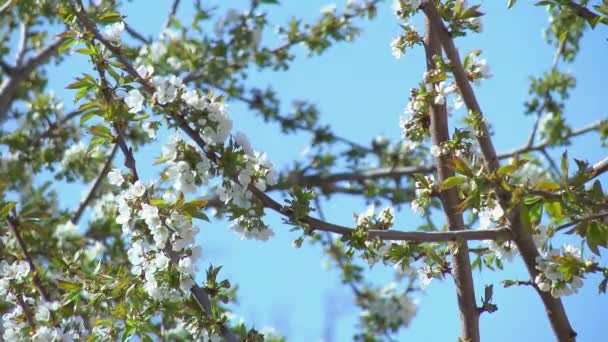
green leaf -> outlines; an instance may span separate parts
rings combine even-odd
[[[560,185],[554,182],[546,181],[544,181],[539,183],[534,187],[538,190],[553,191],[559,190],[561,188]]]
[[[497,171],[497,173],[499,176],[503,176],[510,175],[517,170],[518,166],[514,164],[508,164],[500,167]]]
[[[566,150],[562,155],[561,162],[561,168],[562,178],[567,179],[568,177],[568,171],[569,167],[568,162],[568,155]]]
[[[520,210],[519,214],[521,223],[522,223],[523,227],[529,234],[533,234],[533,227],[532,227],[530,215],[527,206],[523,205],[524,206],[520,206]]]
[[[450,159],[448,163],[449,163],[450,167],[456,171],[458,173],[462,174],[466,176],[472,177],[474,174],[473,172],[466,163],[465,161],[458,157],[453,157],[455,158]]]
[[[98,114],[98,112],[96,111],[89,111],[84,113],[80,116],[80,120],[79,121],[81,126],[92,118]]]
[[[465,182],[468,178],[461,176],[452,176],[444,180],[440,187],[441,192],[442,191],[450,189]]]
[[[62,54],[73,46],[77,43],[78,43],[78,40],[74,39],[67,39],[59,46],[58,51],[59,54]]]
[[[563,219],[563,215],[562,206],[560,202],[556,200],[552,200],[554,201],[547,201],[545,204],[545,208],[547,212],[554,220],[558,222],[562,220]]]
[[[70,282],[62,280],[57,280],[57,286],[61,289],[68,291],[73,291],[80,290],[81,287],[80,284]]]
[[[122,16],[118,13],[114,12],[110,12],[103,14],[99,19],[100,22],[104,24],[108,24],[117,22],[121,20],[122,20]]]
[[[114,138],[109,128],[102,125],[96,125],[94,126],[90,126],[88,130],[91,134],[96,136],[105,138],[111,140],[115,139]]]
[[[508,0],[507,5],[507,6],[509,9],[513,7],[515,4],[517,0]]]
[[[4,220],[8,215],[13,208],[15,207],[16,203],[17,202],[7,202],[0,210],[0,220]]]
[[[587,244],[591,251],[596,255],[601,256],[599,251],[598,246],[606,247],[608,243],[608,229],[602,226],[596,221],[591,221],[588,225],[586,235]]]

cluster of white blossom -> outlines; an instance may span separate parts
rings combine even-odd
[[[62,224],[57,225],[53,233],[53,236],[58,239],[59,246],[63,245],[69,240],[80,236],[81,235],[78,227],[70,219],[68,221]]]
[[[261,241],[267,241],[270,237],[274,235],[274,232],[261,222],[256,219],[242,216],[231,224],[230,229],[236,233],[241,236],[242,239],[251,239]]]
[[[171,162],[166,172],[170,180],[173,181],[173,186],[175,190],[179,192],[190,193],[196,190],[195,178],[197,173],[196,171],[192,170],[188,162],[182,160],[177,162]]]
[[[211,333],[206,330],[201,328],[197,323],[196,320],[188,321],[178,318],[174,327],[169,329],[165,332],[164,336],[168,338],[174,338],[177,340],[189,340],[209,342],[221,342],[222,340],[221,336]]]
[[[3,297],[4,301],[13,306],[12,310],[2,315],[2,329],[3,331],[2,340],[7,341],[33,341],[37,342],[58,341],[78,341],[85,340],[89,336],[89,332],[85,325],[81,316],[71,316],[67,318],[63,318],[58,324],[54,324],[51,320],[51,315],[59,309],[60,305],[58,301],[48,302],[42,301],[38,302],[33,298],[24,295],[7,292]],[[30,327],[25,316],[24,305],[28,310],[32,310],[36,313],[30,318],[36,321],[36,326]],[[34,328],[31,332],[28,328]]]
[[[540,272],[534,280],[536,284],[541,291],[550,292],[552,296],[556,298],[577,293],[579,288],[583,287],[583,279],[577,275],[572,275],[571,279],[566,280],[563,272],[557,269],[560,264],[554,259],[557,257],[568,257],[578,259],[582,259],[582,253],[580,249],[571,245],[564,245],[561,250],[555,249],[548,250],[536,259],[536,267]]]
[[[115,197],[112,193],[105,193],[99,198],[95,201],[91,215],[91,220],[95,221],[96,220],[102,219],[106,217],[106,213],[113,212],[115,211],[114,201]]]
[[[425,176],[426,183],[430,186],[423,186],[422,182],[416,181],[415,186],[416,190],[415,191],[416,198],[412,200],[410,205],[413,212],[420,215],[424,214],[424,208],[430,204],[432,196],[432,187],[434,183],[434,176],[432,175]]]
[[[389,283],[387,286],[375,292],[374,295],[364,299],[363,305],[364,309],[361,314],[363,318],[374,319],[379,319],[387,325],[391,327],[407,327],[417,311],[417,307],[414,301],[405,293],[398,293],[396,283]]]
[[[68,170],[71,164],[72,164],[83,159],[83,157],[87,150],[87,148],[83,142],[81,140],[76,144],[71,146],[65,151],[61,162],[61,166],[63,170]]]
[[[125,23],[121,21],[108,25],[104,28],[103,37],[107,40],[114,43],[119,43],[121,40],[121,35],[125,28]]]
[[[477,59],[476,55],[472,55],[471,60],[468,64],[466,71],[470,78],[474,80],[475,84],[479,84],[479,79],[488,79],[492,77],[489,65],[485,59]]]
[[[28,263],[25,261],[15,261],[10,263],[5,260],[1,260],[0,263],[0,297],[3,297],[7,295],[11,281],[18,284],[23,282],[28,276],[30,271]]]
[[[381,210],[377,216],[376,214],[374,205],[369,205],[366,211],[360,214],[353,214],[356,221],[357,228],[368,229],[387,229],[393,226],[394,222],[394,209],[391,207],[387,207]]]
[[[142,182],[138,180],[115,197],[115,201],[118,207],[116,222],[122,225],[124,233],[131,242],[131,246],[127,253],[128,258],[132,265],[131,272],[145,279],[144,288],[150,297],[160,301],[165,300],[176,301],[188,296],[190,290],[194,284],[193,277],[196,271],[195,262],[200,255],[200,247],[195,246],[195,237],[198,231],[198,227],[194,226],[190,218],[173,211],[169,213],[161,212],[158,207],[147,202],[145,196],[147,192],[151,197],[153,186],[148,187]],[[169,271],[171,259],[177,262],[176,268],[180,278],[180,291],[157,279],[157,273]],[[119,170],[112,170],[109,175],[110,183],[121,186],[124,182],[124,178]],[[147,234],[134,230],[132,226],[135,220],[143,220],[148,230]],[[164,195],[162,200],[171,200],[173,196]],[[147,241],[146,234],[152,236],[153,243]]]
[[[409,11],[414,11],[418,9],[422,4],[422,0],[393,0],[393,10],[396,16],[403,19],[409,18],[405,15],[409,13]]]
[[[473,212],[478,214],[479,222],[479,229],[483,230],[490,229],[494,229],[498,228],[498,224],[503,221],[504,211],[497,201],[491,200],[488,206],[481,207],[479,210],[473,210]],[[493,252],[499,259],[504,260],[512,261],[514,256],[518,253],[517,247],[513,241],[508,241],[500,242],[493,240],[485,240],[483,243],[487,246],[489,250]]]

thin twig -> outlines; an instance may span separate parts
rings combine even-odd
[[[6,220],[18,244],[22,251],[29,266],[30,271],[32,275],[34,286],[40,294],[45,301],[49,301],[49,297],[48,293],[44,287],[40,278],[39,277],[37,268],[31,255],[28,250],[26,245],[20,234],[19,229],[19,223],[15,217],[8,216]]]
[[[173,0],[173,2],[170,8],[169,13],[166,20],[165,24],[163,26],[163,31],[169,28],[170,25],[177,12],[180,2],[180,0]]]
[[[608,211],[604,211],[606,212],[602,212],[594,214],[584,217],[573,220],[567,223],[561,225],[555,228],[556,233],[557,232],[566,229],[570,227],[578,224],[582,222],[585,222],[593,220],[600,219],[608,217]]]
[[[74,213],[70,219],[73,224],[77,225],[84,211],[90,203],[95,196],[97,190],[106,176],[109,171],[110,167],[118,149],[118,144],[115,144],[112,149],[109,156],[98,174],[92,186],[84,200],[80,203],[77,209]]]
[[[27,304],[23,299],[21,294],[17,293],[14,294],[14,295],[26,318],[29,324],[34,331],[36,329],[36,325],[33,314],[30,308]]]
[[[129,24],[125,23],[125,31],[135,39],[145,44],[147,44],[151,43],[151,39],[145,37],[140,33],[137,31],[132,27]]]

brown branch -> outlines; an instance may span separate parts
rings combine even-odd
[[[29,76],[31,72],[45,62],[56,53],[63,40],[63,39],[58,38],[49,45],[44,48],[36,55],[32,57],[20,67],[16,66],[12,75],[4,80],[0,86],[0,122],[4,118],[10,107],[14,99],[14,95],[16,94],[19,84]]]
[[[126,22],[125,24],[125,31],[135,39],[145,44],[147,44],[151,43],[151,40],[148,38],[144,37],[144,36],[129,25]]]
[[[563,1],[559,3],[561,6],[565,6],[571,9],[579,16],[587,20],[595,20],[598,16],[598,15],[582,5],[573,1]]]
[[[180,0],[173,0],[170,10],[165,23],[163,26],[163,30],[164,30],[168,29],[170,25],[172,20],[175,16],[180,3]]]
[[[25,315],[28,322],[32,329],[34,330],[36,329],[36,325],[33,314],[31,310],[20,294],[16,293],[15,292],[15,297],[18,303],[22,309],[24,314]]]
[[[8,216],[6,220],[10,229],[12,232],[19,246],[22,251],[29,266],[30,271],[32,274],[33,282],[34,286],[39,293],[45,301],[49,301],[49,297],[48,293],[44,287],[41,280],[38,275],[38,271],[33,259],[27,248],[23,239],[22,238],[18,228],[19,224],[16,218]]]
[[[84,200],[80,203],[77,209],[71,217],[70,220],[73,224],[77,225],[84,211],[94,197],[97,190],[106,176],[109,171],[110,167],[118,149],[118,144],[115,144],[112,149],[107,159],[102,168],[98,174],[92,186]]]
[[[569,178],[569,183],[574,186],[579,186],[584,184],[590,181],[604,173],[608,170],[608,157],[596,163],[587,170],[588,176],[582,179],[576,176]]]
[[[556,233],[557,232],[566,229],[579,223],[593,220],[598,219],[602,219],[608,217],[608,211],[604,211],[606,212],[601,212],[584,217],[573,220],[567,223],[561,225],[555,228]]]
[[[20,25],[20,38],[16,55],[15,62],[15,68],[19,68],[22,66],[23,60],[27,51],[27,42],[29,25],[24,22],[23,21]]]
[[[454,77],[468,110],[483,115],[465,71],[460,60],[460,57],[450,34],[445,27],[440,15],[432,2],[426,1],[423,5],[423,10],[434,26],[438,28],[440,40],[444,50],[451,62]],[[499,187],[496,189],[500,205],[509,213],[509,219],[510,227],[513,233],[513,239],[519,250],[532,280],[540,273],[536,268],[536,259],[539,255],[537,248],[531,236],[525,229],[519,216],[520,209],[518,204],[509,210],[511,199],[510,194]],[[549,292],[545,292],[535,288],[542,300],[554,332],[559,341],[575,341],[576,335],[570,324],[562,303],[559,298],[553,298]],[[480,126],[481,132],[477,138],[486,166],[490,172],[496,171],[500,165],[485,123],[481,120]]]
[[[479,323],[479,312],[476,302],[475,291],[470,263],[468,247],[467,242],[460,242],[457,247],[451,249],[452,259],[452,273],[456,287],[461,326],[461,339],[474,342],[480,342]],[[463,218],[458,206],[460,202],[456,187],[439,192],[449,230],[454,234],[473,233],[477,231],[465,231]],[[430,130],[433,144],[438,146],[449,140],[449,131],[446,106],[433,104],[430,108]],[[425,32],[423,43],[425,50],[427,71],[432,72],[436,67],[434,56],[441,56],[441,47],[438,35],[438,26],[425,17]],[[436,160],[439,181],[442,182],[455,174],[448,165],[449,156],[440,155]]]
[[[6,0],[6,2],[0,8],[0,14],[4,14],[4,12],[10,9],[15,5],[17,1],[15,0]]]

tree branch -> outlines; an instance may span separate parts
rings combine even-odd
[[[70,220],[73,224],[77,225],[84,211],[94,197],[97,190],[106,176],[109,171],[110,167],[118,149],[118,144],[115,144],[112,149],[111,152],[102,168],[98,174],[92,186],[84,200],[80,203],[77,209],[71,217]]]
[[[18,88],[19,84],[29,76],[31,72],[45,62],[56,53],[63,40],[64,39],[58,38],[49,45],[44,48],[36,55],[32,57],[21,67],[16,66],[13,73],[3,81],[0,87],[0,121],[3,121],[14,99],[14,96]]]
[[[33,282],[34,286],[41,296],[45,301],[49,301],[49,297],[48,293],[44,287],[38,275],[38,271],[33,259],[26,246],[24,241],[21,236],[18,228],[19,224],[16,218],[8,216],[6,220],[10,229],[12,232],[18,244],[22,251],[29,266],[30,271],[32,274]]]
[[[16,55],[15,62],[15,68],[20,68],[23,62],[23,60],[27,51],[26,44],[27,46],[28,30],[28,25],[24,22],[23,21],[20,25],[20,38]]]
[[[460,60],[459,54],[449,33],[443,23],[440,15],[431,1],[424,1],[423,10],[434,26],[438,28],[440,41],[451,63],[455,80],[467,107],[471,111],[483,115],[465,71]],[[500,188],[496,189],[500,205],[509,215],[510,227],[513,233],[513,239],[519,250],[532,280],[540,273],[536,268],[536,259],[539,255],[537,248],[531,236],[523,227],[519,214],[519,203],[510,210],[510,194]],[[535,288],[542,300],[554,332],[559,341],[575,341],[576,334],[570,324],[562,303],[559,298],[553,298],[549,292],[545,292]],[[490,172],[496,171],[500,165],[486,125],[483,120],[480,124],[481,134],[477,138],[487,167]]]
[[[474,342],[480,342],[479,323],[479,311],[477,307],[467,242],[462,242],[455,248],[451,248],[452,260],[452,273],[456,287],[461,326],[461,339]],[[474,233],[477,231],[465,231],[462,213],[458,210],[459,200],[456,187],[439,192],[448,227],[452,233]],[[438,146],[449,140],[449,131],[446,106],[434,104],[430,106],[430,130],[433,144]],[[427,16],[425,20],[425,32],[423,43],[425,50],[427,71],[432,72],[436,67],[433,57],[441,55],[441,47],[438,35],[439,26],[435,23],[431,22]],[[440,183],[455,174],[448,165],[449,156],[441,155],[435,159]],[[429,86],[434,87],[435,83]]]
[[[172,20],[175,16],[180,3],[180,0],[173,0],[173,2],[170,8],[170,10],[165,23],[163,26],[163,30],[164,30],[168,29],[170,25]]]

